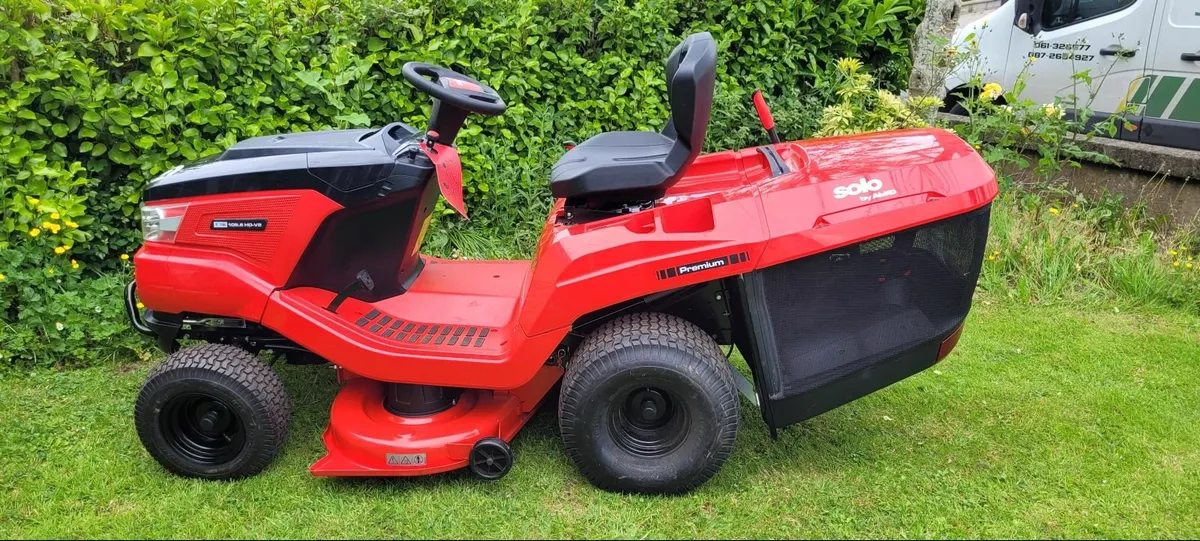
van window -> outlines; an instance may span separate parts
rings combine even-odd
[[[1048,29],[1056,28],[1069,25],[1125,9],[1133,4],[1138,0],[1047,0],[1043,8],[1043,26]]]

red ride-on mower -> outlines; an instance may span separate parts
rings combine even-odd
[[[509,443],[561,379],[558,417],[566,451],[581,474],[598,487],[621,491],[682,493],[716,474],[732,450],[739,422],[739,392],[758,407],[770,431],[810,418],[923,370],[947,356],[961,334],[985,250],[990,202],[998,192],[993,172],[969,146],[947,131],[929,129],[780,143],[761,95],[755,100],[772,143],[753,148],[702,155],[713,95],[718,50],[710,34],[691,35],[669,55],[666,71],[671,115],[663,132],[607,132],[569,149],[552,169],[550,187],[555,200],[532,261],[461,261],[422,256],[419,249],[439,194],[464,214],[460,164],[453,143],[468,114],[499,115],[506,106],[495,90],[462,74],[429,64],[408,63],[404,78],[434,99],[427,131],[396,122],[381,128],[278,135],[243,140],[218,156],[170,170],[147,186],[142,214],[145,239],[125,301],[133,324],[172,354],[149,377],[137,399],[134,422],[148,452],[169,470],[183,475],[222,480],[253,475],[268,465],[284,443],[291,413],[284,385],[255,354],[270,349],[293,363],[333,363],[341,384],[323,440],[329,453],[310,467],[320,476],[413,476],[466,468],[485,478],[501,478],[514,464]],[[733,369],[720,345],[738,348],[748,362],[754,383]],[[207,342],[178,349],[181,338]]]

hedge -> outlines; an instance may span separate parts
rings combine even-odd
[[[531,147],[554,147],[606,129],[657,129],[667,117],[663,59],[683,34],[709,30],[720,43],[722,87],[740,96],[758,86],[770,96],[789,94],[842,55],[862,58],[891,84],[902,79],[908,68],[907,38],[919,18],[911,13],[920,0],[646,0],[633,2],[580,0],[421,0],[417,1],[283,0],[75,0],[48,2],[28,0],[2,7],[0,26],[0,70],[7,80],[0,93],[0,242],[15,242],[43,221],[28,195],[80,226],[58,234],[80,261],[94,264],[137,248],[136,207],[143,183],[175,164],[214,153],[245,137],[301,130],[378,125],[397,119],[423,123],[430,99],[415,94],[399,75],[403,62],[420,60],[454,66],[496,87],[511,106],[506,114],[494,120],[471,119],[459,146],[470,148],[482,137],[494,139],[507,150],[507,159],[519,162]],[[552,111],[552,134],[530,128],[531,118]],[[715,127],[712,148],[739,143],[721,133],[739,131]],[[733,115],[717,116],[732,123],[753,123],[744,105]],[[467,181],[486,177],[472,172],[484,164],[468,163]]]
[[[33,317],[44,330],[51,315],[27,313],[33,298],[51,298],[83,273],[120,271],[128,265],[117,256],[134,252],[140,243],[137,208],[144,183],[174,165],[220,151],[242,138],[284,132],[381,125],[398,119],[423,127],[431,100],[413,90],[399,75],[404,62],[417,60],[450,66],[496,87],[510,106],[504,115],[486,120],[472,116],[460,138],[472,218],[468,226],[445,214],[431,236],[431,250],[470,250],[471,243],[490,236],[514,236],[518,247],[530,246],[548,199],[547,170],[567,140],[580,141],[603,130],[660,128],[667,117],[663,59],[685,34],[711,31],[720,45],[719,85],[708,150],[746,145],[763,140],[749,105],[749,93],[760,87],[772,101],[786,135],[797,137],[812,127],[823,101],[820,80],[839,56],[861,58],[888,88],[902,84],[909,69],[908,40],[924,8],[920,0],[0,0],[0,179],[0,324],[11,325]]]

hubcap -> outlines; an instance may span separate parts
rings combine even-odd
[[[641,457],[657,457],[671,452],[681,444],[687,434],[687,422],[685,410],[676,406],[676,401],[669,392],[658,388],[640,388],[629,392],[623,401],[615,402],[610,420],[610,431],[618,444],[628,452]]]
[[[200,393],[186,393],[169,399],[160,413],[159,426],[165,440],[174,450],[188,459],[206,465],[218,465],[226,463],[237,457],[245,446],[245,431],[242,421],[233,410],[218,398]]]

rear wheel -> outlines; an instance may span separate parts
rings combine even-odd
[[[586,339],[571,360],[563,380],[559,409],[560,427],[567,453],[581,474],[597,487],[621,492],[680,493],[695,489],[717,473],[733,448],[739,421],[737,396],[732,369],[713,340],[699,328],[683,319],[660,313],[640,313],[620,317],[601,326]]]
[[[285,441],[290,420],[290,408],[285,389],[277,374],[248,351],[229,345],[206,344],[185,348],[171,355],[157,368],[152,371],[139,393],[134,414],[138,435],[148,452],[167,469],[182,476],[212,479],[230,479],[251,476],[261,471],[272,461]]]

